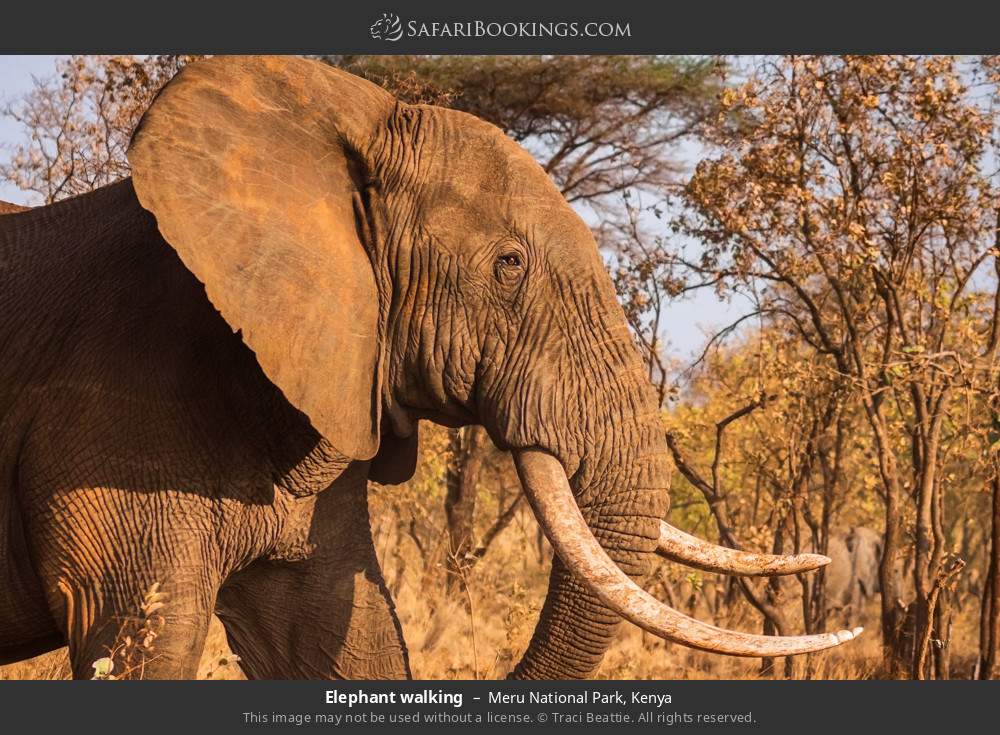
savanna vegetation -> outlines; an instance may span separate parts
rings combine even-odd
[[[998,147],[1000,62],[996,57],[831,56],[736,59],[657,57],[337,57],[325,60],[373,80],[406,101],[452,106],[493,122],[530,151],[594,230],[662,405],[665,440],[675,460],[671,522],[731,547],[778,553],[827,550],[847,528],[872,528],[880,537],[876,587],[847,611],[828,598],[825,573],[763,583],[702,573],[662,563],[647,584],[676,608],[723,626],[785,634],[822,631],[849,621],[869,628],[861,640],[822,654],[780,661],[731,659],[678,648],[630,627],[606,657],[599,675],[611,678],[995,678],[1000,676],[1000,194]],[[453,431],[422,426],[417,475],[404,486],[370,488],[377,548],[407,636],[414,673],[423,679],[503,676],[526,646],[545,592],[550,551],[524,501],[511,462],[477,426]],[[80,194],[129,174],[124,155],[132,127],[159,87],[191,57],[69,57],[21,99],[9,100],[4,113],[23,124],[24,139],[0,157],[0,174],[42,203]],[[694,355],[679,355],[670,345],[672,306],[704,289],[733,304],[734,322],[708,332]],[[206,648],[202,676],[235,678],[239,671],[217,625]],[[64,652],[1,668],[0,678],[68,676]]]

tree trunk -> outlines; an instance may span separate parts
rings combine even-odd
[[[781,582],[781,577],[772,577],[767,581],[764,591],[764,596],[769,610],[780,610]],[[784,550],[784,532],[785,518],[779,518],[774,531],[771,553],[778,555],[782,554]],[[761,658],[760,675],[764,677],[780,678],[774,658]],[[779,627],[773,617],[765,613],[762,630],[763,635],[771,636],[779,634]],[[786,657],[785,662],[785,676],[789,676],[788,667],[791,657]]]
[[[941,637],[942,644],[933,648],[933,660],[935,672],[935,678],[939,680],[947,680],[951,678],[950,672],[951,656],[950,658],[953,626],[954,610],[952,606],[953,600],[953,593],[949,590],[942,594],[942,598],[936,610],[935,625]]]
[[[902,495],[896,461],[880,410],[871,405],[875,402],[868,398],[866,410],[873,432],[882,483],[885,492],[883,553],[879,568],[879,582],[881,593],[881,622],[884,656],[887,667],[887,674],[892,678],[906,678],[909,672],[910,657],[906,654],[908,647],[905,635],[905,608],[900,603],[900,595],[894,570],[901,550],[902,532],[900,520],[903,512]]]
[[[484,460],[488,451],[489,441],[486,431],[480,425],[451,430],[449,446],[450,459],[446,473],[446,489],[445,508],[449,546],[446,562],[447,575],[446,590],[451,595],[463,594],[463,581],[466,569],[472,561],[474,545],[476,501],[480,476]]]
[[[992,500],[991,537],[986,578],[984,585],[981,606],[979,679],[993,679],[1000,676],[997,660],[1000,643],[1000,475],[995,472],[992,482]]]

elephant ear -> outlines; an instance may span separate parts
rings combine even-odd
[[[385,124],[396,100],[374,85],[321,63],[295,58],[263,57],[217,57],[186,66],[159,94],[136,128],[128,153],[135,191],[143,207],[154,213],[161,234],[206,289],[209,299],[255,354],[265,374],[337,450],[355,459],[370,459],[378,449],[380,417],[378,298],[371,262],[361,237],[352,198],[371,174],[365,154],[378,128]]]

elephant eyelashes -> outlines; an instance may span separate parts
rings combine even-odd
[[[519,252],[507,252],[498,256],[494,268],[494,274],[497,281],[504,286],[513,286],[517,284],[523,272],[524,258]]]

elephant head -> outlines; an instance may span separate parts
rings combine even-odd
[[[686,617],[651,597],[638,585],[655,552],[704,568],[738,573],[787,573],[821,565],[824,557],[766,558],[713,547],[664,524],[671,471],[656,403],[592,234],[533,158],[496,128],[470,115],[432,106],[403,104],[373,84],[318,62],[292,58],[216,58],[189,66],[161,91],[136,130],[129,154],[137,196],[231,327],[240,332],[269,378],[337,450],[356,460],[370,460],[379,480],[402,481],[413,471],[416,423],[427,419],[449,426],[483,424],[498,447],[512,452],[527,498],[556,552],[546,600],[534,636],[513,675],[521,677],[583,677],[594,672],[623,617],[664,638],[708,651],[749,656],[774,656],[820,650],[852,638],[853,632],[777,639],[722,630]]]

